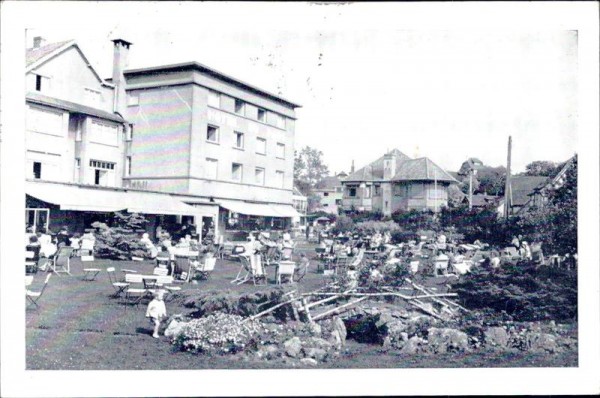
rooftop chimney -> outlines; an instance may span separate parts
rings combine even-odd
[[[355,172],[355,169],[354,160],[352,160],[351,168],[350,173],[351,174]]]
[[[396,161],[397,156],[396,152],[389,152],[384,155],[384,166],[383,179],[386,180],[390,180],[396,173]]]
[[[33,48],[39,48],[45,45],[46,40],[42,37],[41,36],[37,36],[33,38]]]
[[[113,69],[112,82],[115,86],[114,101],[114,107],[113,111],[118,113],[122,116],[125,116],[126,102],[126,92],[125,90],[126,84],[124,72],[128,65],[128,58],[129,48],[132,43],[122,39],[113,39],[114,46]]]

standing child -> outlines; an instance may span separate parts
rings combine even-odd
[[[164,290],[157,290],[154,294],[154,299],[149,303],[147,308],[146,317],[149,318],[150,322],[154,324],[153,335],[154,338],[159,338],[158,332],[162,319],[167,316],[165,304],[163,300],[164,294]]]

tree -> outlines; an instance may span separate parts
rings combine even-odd
[[[506,168],[502,166],[495,167],[485,166],[478,170],[477,175],[477,179],[479,183],[476,193],[485,193],[498,196],[504,195],[506,179]]]
[[[95,251],[98,257],[119,260],[130,260],[132,256],[140,257],[144,257],[147,253],[145,245],[139,242],[139,234],[144,231],[143,227],[147,224],[147,220],[141,215],[136,213],[128,213],[116,212],[110,227],[106,223],[96,222],[92,223],[92,227],[95,229],[96,245]]]
[[[526,165],[526,170],[522,175],[531,176],[549,176],[547,177],[554,176],[558,172],[557,167],[558,166],[555,162],[549,161],[534,161]]]
[[[294,161],[294,182],[299,186],[303,185],[309,187],[310,189],[314,188],[315,184],[328,175],[329,171],[327,165],[324,163],[322,151],[306,146],[300,152],[296,151]],[[303,192],[306,194],[309,192]]]

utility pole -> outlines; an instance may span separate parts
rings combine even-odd
[[[473,181],[473,170],[472,167],[469,171],[469,200],[468,198],[469,204],[469,211],[472,210],[473,189],[472,187]]]
[[[511,160],[512,142],[512,138],[513,137],[509,136],[508,144],[507,167],[507,171],[505,187],[505,199],[504,216],[507,220],[510,214],[510,209],[512,205],[512,201],[511,178]]]

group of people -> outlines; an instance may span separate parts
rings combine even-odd
[[[47,268],[48,260],[56,253],[58,249],[64,246],[72,247],[77,254],[82,247],[82,243],[85,240],[92,242],[88,245],[83,245],[86,247],[93,247],[96,239],[91,229],[87,231],[82,235],[78,233],[70,234],[67,226],[63,226],[57,233],[51,234],[39,231],[34,233],[33,227],[26,227],[25,240],[26,251],[34,254],[28,261],[38,264],[35,269],[45,271]]]

